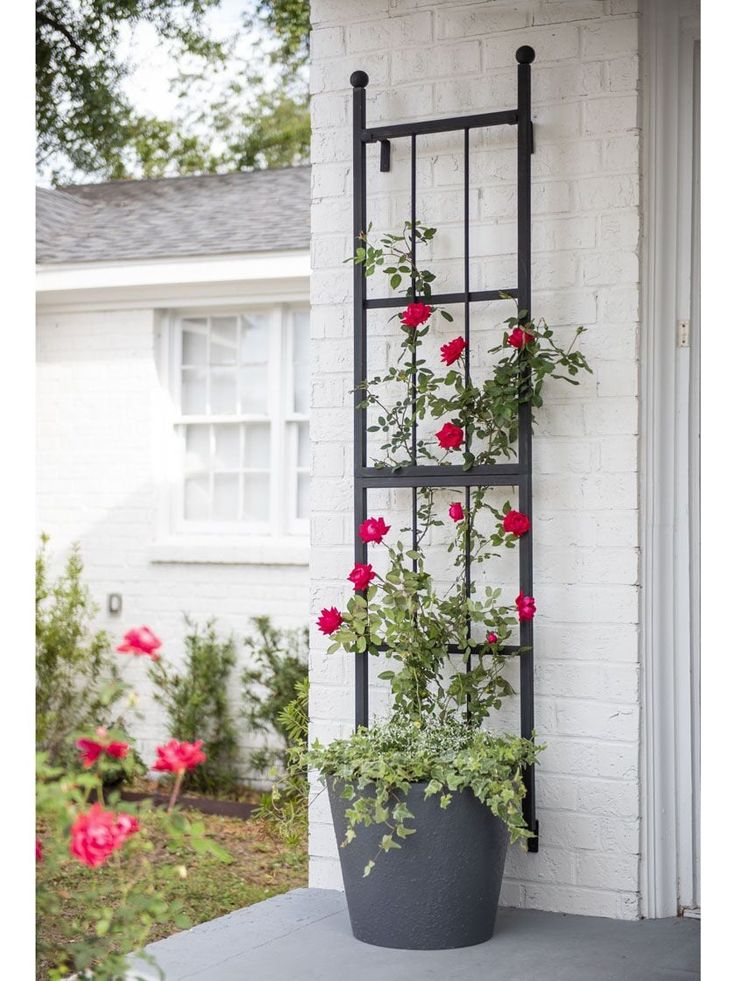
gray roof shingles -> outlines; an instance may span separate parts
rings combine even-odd
[[[37,260],[40,264],[194,256],[305,249],[309,247],[310,166],[239,173],[80,185],[57,190],[37,189]]]

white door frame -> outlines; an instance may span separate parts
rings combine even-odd
[[[690,572],[698,557],[693,550],[690,512],[698,505],[695,491],[691,398],[697,399],[697,351],[678,330],[678,320],[698,327],[692,299],[697,303],[692,233],[693,137],[693,47],[699,31],[697,0],[644,0],[642,7],[642,122],[644,231],[642,249],[641,435],[642,653],[642,915],[649,917],[671,916],[698,905],[697,866],[698,781],[697,626],[697,580]]]

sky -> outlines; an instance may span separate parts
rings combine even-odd
[[[124,89],[136,109],[142,113],[164,118],[172,116],[176,109],[176,96],[171,90],[170,84],[182,66],[167,47],[161,43],[152,26],[142,22],[131,31],[127,29],[120,46],[121,57],[133,68],[124,83]],[[220,6],[208,12],[206,21],[217,38],[226,40],[242,29],[241,18],[243,13],[252,11],[252,4],[247,0],[221,0]],[[255,37],[246,35],[238,49],[245,54]]]

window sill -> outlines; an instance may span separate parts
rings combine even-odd
[[[284,565],[307,566],[309,561],[309,539],[296,536],[292,538],[254,538],[237,542],[210,542],[187,539],[175,539],[159,542],[150,548],[148,558],[153,563],[223,564],[242,565]]]

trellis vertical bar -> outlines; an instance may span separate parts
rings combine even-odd
[[[518,82],[517,172],[518,192],[518,244],[517,248],[518,264],[517,286],[519,307],[525,320],[531,319],[531,164],[532,142],[531,101],[531,64],[536,56],[532,47],[524,46],[516,51]],[[525,620],[520,623],[520,645],[526,650],[521,654],[520,673],[520,728],[522,736],[530,739],[534,728],[534,681],[533,620]],[[526,400],[519,403],[519,428],[518,447],[520,470],[519,509],[532,520],[532,417],[530,401]],[[520,539],[520,592],[533,597],[533,521],[532,528]],[[537,834],[534,769],[530,768],[525,773],[526,795],[524,801],[524,817],[529,828]],[[539,838],[534,837],[528,842],[530,851],[537,851]],[[522,379],[522,387],[528,383],[528,376]]]
[[[470,242],[469,225],[470,219],[469,206],[470,167],[469,144],[469,130],[465,128],[463,146],[464,180],[463,192],[464,238],[464,314],[465,368],[464,375],[466,388],[470,383]],[[470,598],[472,568],[471,567],[471,529],[470,525],[471,503],[471,489],[469,485],[465,489],[464,500],[466,527],[464,548],[465,595]],[[470,440],[468,436],[466,420],[463,420],[466,432],[466,450],[470,451]],[[470,618],[466,617],[466,626],[469,640],[471,625]],[[469,655],[466,662],[466,671],[470,672],[472,667]],[[466,715],[470,716],[470,697],[466,701]]]
[[[353,276],[354,304],[354,467],[365,467],[367,463],[367,410],[358,406],[365,395],[360,387],[367,375],[367,314],[366,305],[367,287],[364,265],[355,263]],[[369,79],[364,71],[355,71],[349,79],[353,88],[353,226],[354,248],[361,246],[360,237],[367,229],[366,200],[366,146],[362,139],[366,121],[366,89]],[[369,654],[355,654],[355,727],[368,725]],[[367,518],[367,487],[361,482],[354,480],[355,563],[367,563],[367,547],[358,534],[359,525]]]
[[[416,303],[416,223],[417,219],[416,212],[416,135],[412,134],[411,139],[411,264],[411,301]],[[416,389],[416,346],[412,350],[412,435],[411,439],[412,455],[412,464],[416,465],[417,459]],[[412,549],[416,550],[418,546],[418,518],[417,514],[418,500],[418,488],[412,487]],[[417,562],[415,558],[411,564],[415,572],[417,568]]]

